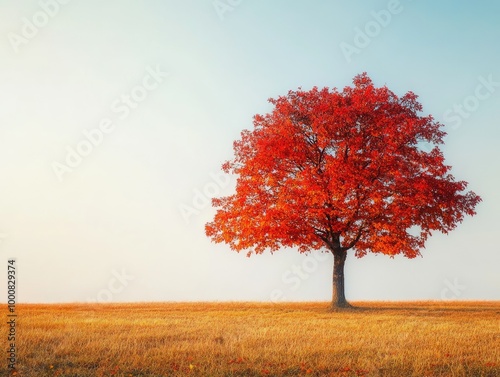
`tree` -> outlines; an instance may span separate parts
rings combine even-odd
[[[268,101],[275,107],[270,114],[254,116],[254,129],[242,131],[240,140],[234,142],[235,159],[222,164],[223,171],[238,175],[235,195],[213,199],[212,203],[217,210],[213,221],[206,224],[206,234],[215,243],[225,242],[235,251],[248,250],[248,256],[268,250],[272,252],[284,247],[296,247],[301,254],[320,249],[331,252],[334,256],[332,309],[349,307],[344,290],[344,266],[349,249],[359,258],[370,252],[394,256],[400,253],[409,258],[417,257],[433,230],[448,234],[467,215],[473,215],[481,198],[472,191],[465,192],[468,183],[454,179],[439,147],[446,134],[432,116],[421,116],[422,107],[414,93],[409,92],[400,98],[386,87],[376,88],[364,72],[353,79],[353,86],[341,90],[315,87],[309,91],[298,90]],[[422,148],[422,143],[430,143],[432,150]]]

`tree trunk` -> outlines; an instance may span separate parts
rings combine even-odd
[[[333,274],[333,290],[332,297],[331,310],[336,310],[342,308],[350,308],[351,306],[346,300],[345,296],[344,283],[344,268],[345,262],[347,255],[347,251],[336,250],[332,252],[334,257]]]

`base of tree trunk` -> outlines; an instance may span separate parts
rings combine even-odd
[[[331,304],[329,307],[329,311],[332,312],[344,311],[356,309],[357,308],[353,306],[347,302],[343,303],[335,304]]]

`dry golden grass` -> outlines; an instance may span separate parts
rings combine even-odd
[[[439,303],[427,302],[404,303],[354,303],[359,309],[331,313],[326,311],[328,303],[299,303],[277,304],[253,303],[180,303],[35,305],[31,304],[18,305],[18,376],[28,377],[65,376],[83,377],[96,376],[303,376],[500,376],[500,302]],[[0,372],[7,376],[6,361],[0,367]],[[4,324],[2,337],[6,338],[6,328]]]

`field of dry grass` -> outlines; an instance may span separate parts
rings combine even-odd
[[[346,376],[500,376],[500,302],[441,303],[354,303],[361,309],[332,313],[326,311],[327,303],[266,304],[262,303],[182,303],[32,305],[17,305],[18,323],[17,329],[18,365],[17,376],[30,377],[69,376],[77,377],[98,376],[135,376]],[[7,376],[7,362],[3,360],[0,371]],[[7,339],[7,328],[4,324],[2,338]]]

